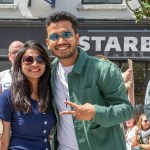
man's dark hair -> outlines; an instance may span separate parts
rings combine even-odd
[[[77,27],[78,23],[77,19],[74,15],[69,12],[63,11],[59,11],[61,12],[56,12],[50,15],[46,20],[46,27],[47,27],[52,23],[59,22],[60,21],[67,20],[71,22],[72,26],[72,28],[73,28],[75,33],[77,33]]]

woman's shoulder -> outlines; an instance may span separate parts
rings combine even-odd
[[[3,91],[0,95],[0,97],[2,97],[9,96],[11,93],[10,89],[7,89]]]
[[[10,89],[7,89],[3,91],[0,95],[0,104],[6,101],[6,102],[9,101],[10,101],[10,97],[11,93]]]

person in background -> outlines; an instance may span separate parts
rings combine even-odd
[[[97,55],[94,56],[96,57],[104,60],[108,60],[109,61],[108,57],[104,56],[106,55],[97,54]]]
[[[145,114],[142,114],[139,118],[137,125],[137,127],[135,129],[135,135],[132,140],[132,149],[135,150],[143,149],[146,150],[150,150],[150,123],[149,123]]]
[[[49,58],[45,50],[39,42],[33,41],[27,41],[24,45],[20,50],[17,55],[13,66],[12,83],[11,88],[4,91],[0,96],[0,118],[3,123],[3,133],[0,142],[0,150],[28,150],[50,150],[49,135],[51,130],[54,126],[56,122],[56,119],[51,105],[52,101],[52,94],[51,87],[49,83],[50,79],[50,67]]]
[[[145,100],[144,108],[144,112],[147,117],[147,118],[150,123],[150,81],[149,81],[146,89]]]
[[[126,131],[125,135],[126,139],[127,150],[132,150],[132,140],[135,135],[135,129],[137,128],[136,123],[136,118],[134,115],[133,117],[125,122],[126,128],[127,128]]]
[[[128,100],[127,94],[121,73],[117,66],[113,63],[109,61],[105,61],[94,57],[88,56],[79,46],[79,35],[77,32],[77,20],[75,16],[68,12],[56,12],[48,17],[46,21],[47,31],[47,38],[46,40],[48,48],[57,58],[52,62],[51,79],[52,88],[54,93],[54,103],[53,103],[56,114],[58,120],[57,131],[54,136],[54,139],[52,143],[54,150],[111,150],[109,149],[118,150],[126,150],[125,138],[121,129],[120,123],[125,121],[132,117],[133,111],[132,106]],[[60,115],[57,113],[60,112]]]
[[[16,57],[16,55],[20,49],[24,44],[20,41],[14,41],[10,44],[9,48],[8,57],[12,65],[11,69],[3,70],[5,71],[0,72],[0,87],[1,85],[0,89],[1,87],[0,93],[4,91],[4,90],[9,88],[11,84],[12,80],[11,73],[13,68],[13,64]]]

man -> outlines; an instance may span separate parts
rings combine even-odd
[[[48,17],[46,21],[47,31],[47,38],[46,40],[48,48],[57,58],[52,62],[52,66],[51,75],[52,75],[51,82],[55,100],[53,103],[54,108],[58,122],[57,129],[57,133],[54,134],[53,149],[64,150],[126,150],[126,146],[124,136],[122,131],[120,127],[120,123],[125,121],[132,117],[133,112],[133,108],[128,100],[126,91],[125,87],[121,73],[118,69],[114,63],[89,56],[80,48],[78,47],[79,43],[79,35],[77,32],[77,20],[75,16],[67,12],[56,12]],[[61,114],[58,117],[58,112]]]
[[[12,65],[11,69],[3,70],[5,71],[0,72],[0,77],[1,91],[3,92],[4,90],[9,88],[11,84],[12,80],[11,76],[11,72],[13,68],[13,65],[16,55],[21,47],[23,46],[23,43],[19,41],[15,41],[11,43],[9,47],[9,50],[8,57]]]

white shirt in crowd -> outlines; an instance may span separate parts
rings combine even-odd
[[[11,71],[12,70],[8,69],[6,70],[5,70],[1,72],[0,73],[0,84],[2,92],[7,89],[10,88],[12,82]]]
[[[135,130],[137,126],[135,126],[129,131],[127,131],[126,136],[126,142],[127,150],[132,150],[131,144],[132,146],[132,140],[135,135]]]

